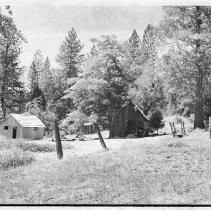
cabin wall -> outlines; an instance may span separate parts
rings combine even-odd
[[[7,138],[11,138],[9,139],[13,138],[13,128],[14,128],[18,129],[16,131],[16,138],[22,138],[22,132],[23,128],[22,127],[14,118],[10,117],[9,118],[5,120],[5,121],[0,124],[0,134],[7,137]],[[8,126],[8,130],[4,130],[4,126]]]
[[[23,138],[29,139],[38,140],[42,139],[44,135],[44,128],[39,128],[41,127],[36,128],[36,129],[35,131],[34,127],[24,127],[23,130]]]
[[[140,111],[134,109],[133,106],[129,105],[127,105],[120,111],[116,115],[113,119],[112,126],[112,128],[111,128],[114,135],[114,136],[123,137],[127,136],[127,135],[133,131],[138,130],[143,130],[147,129],[148,125],[148,123],[145,119]]]

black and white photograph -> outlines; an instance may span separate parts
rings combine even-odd
[[[7,206],[130,206],[194,206],[211,205],[211,1],[186,1],[105,0],[0,0],[0,206]]]

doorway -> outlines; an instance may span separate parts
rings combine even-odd
[[[13,127],[13,131],[12,136],[13,139],[16,139],[17,135],[17,127]]]

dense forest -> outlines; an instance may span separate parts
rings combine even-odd
[[[48,57],[43,58],[42,52],[38,49],[33,56],[29,69],[20,65],[20,56],[23,44],[28,44],[21,32],[14,23],[11,8],[7,6],[6,13],[0,12],[0,93],[1,119],[5,118],[9,113],[18,113],[29,112],[38,116],[45,124],[49,132],[53,129],[54,119],[58,119],[62,128],[69,127],[75,129],[79,127],[85,122],[90,121],[98,128],[99,123],[105,119],[111,127],[112,118],[121,108],[125,103],[132,102],[139,106],[148,117],[154,110],[160,110],[164,116],[177,114],[185,116],[194,115],[195,128],[203,128],[210,112],[211,90],[211,7],[205,6],[175,6],[163,7],[164,15],[158,26],[146,25],[143,35],[137,34],[138,28],[133,30],[127,40],[120,42],[115,35],[104,35],[94,38],[90,37],[91,47],[90,52],[83,54],[83,44],[80,40],[80,36],[72,25],[62,41],[56,58],[59,68],[52,67]],[[23,79],[23,74],[27,71],[28,84]]]

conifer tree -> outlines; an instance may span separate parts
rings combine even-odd
[[[48,57],[46,57],[45,62],[44,60],[42,71],[40,73],[40,77],[39,86],[44,93],[49,91],[47,91],[49,87],[50,86],[48,86],[52,79],[52,73],[50,69],[50,62]]]
[[[137,62],[140,58],[141,53],[140,50],[140,46],[141,44],[140,39],[135,29],[134,29],[132,34],[129,40],[129,48],[130,54],[133,60]]]
[[[38,86],[40,87],[40,82],[42,81],[40,81],[42,77],[43,65],[43,57],[40,49],[38,49],[34,55],[33,58],[33,60],[28,73],[29,83],[30,81],[30,87],[31,91]]]
[[[150,60],[151,64],[154,65],[155,63],[155,58],[157,54],[156,49],[155,41],[156,31],[155,27],[149,24],[144,31],[141,47],[142,59],[142,63],[144,63]]]
[[[10,16],[5,15],[0,12],[0,69],[0,94],[1,106],[3,114],[3,119],[8,112],[14,111],[18,111],[19,94],[21,91],[22,93],[24,88],[20,79],[22,74],[23,68],[19,66],[19,58],[21,51],[21,45],[25,40],[20,32],[17,28],[13,21],[12,17],[12,13],[8,5],[6,8]]]
[[[68,30],[68,34],[62,44],[61,44],[59,53],[57,56],[56,61],[58,62],[62,69],[64,73],[64,77],[67,78],[77,77],[78,73],[78,68],[84,56],[81,53],[83,46],[77,36],[77,34],[73,27],[69,32]]]

